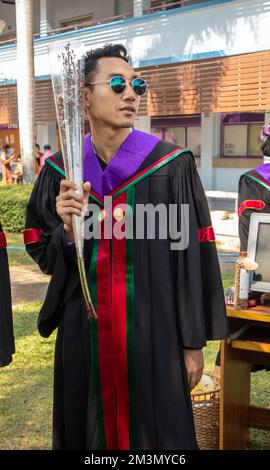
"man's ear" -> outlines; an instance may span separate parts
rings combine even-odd
[[[85,97],[85,107],[87,108],[91,107],[91,89],[90,91],[89,87],[85,87],[84,89]]]

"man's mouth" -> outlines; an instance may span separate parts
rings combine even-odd
[[[121,112],[122,111],[129,113],[136,113],[136,111],[135,107],[131,106],[127,106],[123,108],[121,108]]]

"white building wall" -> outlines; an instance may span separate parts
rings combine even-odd
[[[111,17],[115,16],[115,4],[114,0],[78,0],[80,1],[72,0],[52,0],[46,0],[50,5],[51,9],[53,13],[54,23],[54,28],[59,28],[61,20],[70,19],[76,17],[92,14],[94,20],[102,18]]]
[[[121,21],[67,33],[59,35],[68,41],[74,38],[81,38],[87,49],[103,45],[107,42],[121,42],[126,45],[134,61],[134,66],[140,66],[153,63],[165,63],[174,61],[189,60],[211,56],[238,54],[266,50],[270,50],[270,36],[269,32],[270,16],[270,0],[236,0],[231,2],[219,3],[210,6],[188,10],[182,9],[168,11],[133,19]],[[16,62],[16,45],[8,47],[0,47],[0,70],[4,69],[7,76],[16,79],[17,73]],[[49,75],[49,64],[47,58],[46,39],[37,39],[35,43],[35,70],[36,76]],[[65,16],[81,14],[89,8],[89,1],[85,0],[85,10],[80,7],[72,0],[66,0]],[[96,9],[96,15],[109,16],[113,12],[112,3],[107,1],[95,0]],[[55,18],[63,17],[62,1],[55,0]],[[106,15],[104,7],[110,3],[111,7],[107,6]]]
[[[0,3],[0,19],[2,19],[6,22],[7,26],[11,26],[4,31],[3,30],[3,34],[8,33],[14,33],[16,30],[16,24],[15,5],[7,4]],[[39,32],[39,30],[40,0],[33,0],[33,12],[34,11],[33,15],[34,15],[33,30],[34,34]]]
[[[234,192],[238,192],[238,184],[240,176],[251,169],[251,168],[213,168],[213,184],[212,189],[214,190]]]
[[[3,32],[3,34],[15,32],[16,28],[16,22],[15,7],[12,5],[4,4],[0,3],[0,19],[4,20],[6,23],[6,28]]]

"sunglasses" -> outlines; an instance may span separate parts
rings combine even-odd
[[[120,76],[113,76],[110,80],[106,80],[95,82],[87,82],[88,85],[92,85],[106,83],[110,84],[111,88],[114,92],[118,94],[123,93],[126,88],[127,84],[127,83],[124,77]],[[147,85],[146,81],[142,79],[137,77],[138,78],[134,78],[131,82],[128,82],[132,88],[136,95],[142,96],[145,93],[147,89]]]

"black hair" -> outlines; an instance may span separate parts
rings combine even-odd
[[[131,59],[128,55],[126,48],[121,44],[106,44],[103,47],[91,50],[86,53],[85,62],[85,77],[88,82],[91,82],[93,75],[97,68],[98,60],[105,57],[116,57],[121,59],[125,61],[126,63],[131,64]]]
[[[40,146],[37,142],[35,145],[36,148],[40,149]]]
[[[48,144],[47,144],[43,146],[43,149],[46,150],[51,150],[51,146]]]
[[[262,143],[261,148],[262,154],[265,156],[270,157],[270,135],[268,135],[265,141]]]
[[[9,144],[5,144],[3,147],[4,151],[7,151],[10,147],[10,145]]]

